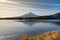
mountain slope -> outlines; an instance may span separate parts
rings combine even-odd
[[[21,16],[22,18],[31,17],[37,17],[39,15],[36,15],[31,12],[28,13]]]
[[[55,13],[57,14],[51,15],[58,19],[60,19],[60,13]]]
[[[60,19],[60,13],[57,13],[52,15],[42,16],[36,17],[36,19]]]

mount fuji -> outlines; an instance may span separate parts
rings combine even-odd
[[[21,16],[22,18],[31,17],[37,17],[39,16],[31,12],[28,13]]]

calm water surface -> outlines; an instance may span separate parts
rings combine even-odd
[[[45,32],[55,30],[60,30],[60,20],[53,20],[55,21],[51,20],[42,22],[22,22],[15,20],[0,20],[0,40],[11,40],[13,39],[8,39],[9,37],[13,37],[20,36],[24,34],[32,35],[36,35],[36,34]]]

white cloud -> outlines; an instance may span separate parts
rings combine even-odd
[[[47,5],[56,6],[60,6],[60,4],[55,4],[47,3],[43,3],[31,2],[20,2],[18,3],[25,4],[38,4]]]

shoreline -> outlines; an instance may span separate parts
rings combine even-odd
[[[39,35],[31,36],[31,37],[27,35],[25,35],[21,36],[20,40],[60,40],[60,30],[55,30],[57,31],[53,31],[45,32]]]

